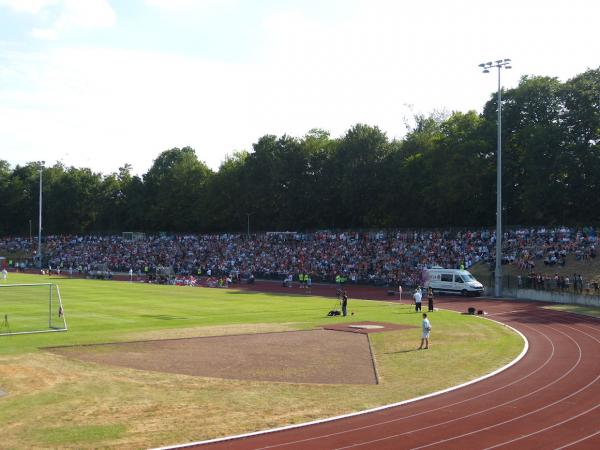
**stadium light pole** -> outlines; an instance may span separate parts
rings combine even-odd
[[[497,197],[496,220],[496,253],[495,276],[495,297],[502,297],[502,270],[501,266],[502,248],[502,198],[501,194],[502,190],[501,139],[501,114],[502,108],[501,85],[501,69],[511,69],[511,59],[501,59],[491,62],[482,63],[478,65],[482,69],[483,73],[490,73],[490,68],[497,68],[498,78],[497,103]]]
[[[42,246],[41,242],[42,224],[42,176],[44,164],[46,162],[42,162],[42,165],[40,169],[39,178],[39,216],[38,239],[38,268],[42,268]]]

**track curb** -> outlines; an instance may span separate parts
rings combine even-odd
[[[410,399],[365,410],[327,418],[286,426],[218,438],[187,443],[154,448],[150,450],[159,450],[178,449],[223,442],[242,439],[244,438],[268,434],[325,423],[372,413],[408,404],[457,390],[492,377],[508,369],[516,364],[523,359],[529,350],[529,342],[525,335],[513,327],[495,320],[486,317],[476,316],[510,329],[522,338],[524,342],[524,346],[520,354],[514,359],[505,365],[485,375],[461,384],[428,394]],[[459,314],[457,311],[447,310]]]

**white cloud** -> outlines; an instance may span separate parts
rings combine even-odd
[[[417,113],[440,109],[457,110],[480,109],[495,90],[495,78],[482,75],[476,65],[484,60],[508,57],[514,60],[514,70],[503,73],[503,85],[514,87],[522,74],[555,75],[565,79],[599,63],[590,56],[600,54],[600,41],[594,37],[593,14],[581,14],[589,5],[572,0],[573,10],[555,6],[542,9],[508,0],[506,8],[514,13],[501,32],[494,26],[495,17],[485,2],[390,2],[374,0],[353,2],[341,15],[322,16],[315,9],[283,8],[271,10],[255,28],[260,44],[237,63],[223,63],[205,58],[121,49],[65,48],[38,54],[21,53],[18,46],[0,52],[0,149],[11,163],[41,160],[63,159],[66,165],[89,166],[107,173],[130,161],[137,173],[144,173],[159,153],[169,148],[191,145],[212,168],[217,168],[226,153],[247,148],[265,133],[301,136],[314,126],[326,129],[337,137],[357,122],[380,126],[392,138],[404,135],[404,118],[411,115],[410,104]],[[68,9],[77,20],[65,20],[63,27],[85,24],[93,26],[94,16],[87,22],[69,2],[60,1],[63,14]],[[182,8],[216,4],[215,0],[192,2],[180,0],[172,4]],[[555,32],[559,24],[575,25],[562,33]],[[162,0],[149,0],[156,6],[170,7]],[[26,7],[33,11],[41,7],[33,2]],[[584,45],[587,52],[574,51]]]
[[[11,137],[12,145],[2,145],[14,157],[26,157],[19,152],[21,148],[35,149],[28,160],[49,159],[48,153],[64,159],[66,164],[91,166],[108,172],[129,161],[142,174],[161,151],[177,146],[191,145],[197,150],[200,158],[216,168],[223,159],[223,155],[237,148],[246,148],[257,136],[249,126],[251,122],[247,90],[240,67],[169,55],[121,50],[84,48],[59,50],[33,59],[25,57],[14,70],[14,76],[27,80],[27,87],[21,91],[0,92],[0,136]],[[235,138],[230,137],[235,129]]]
[[[235,5],[239,3],[239,0],[145,0],[145,3],[149,6],[154,7],[171,12],[185,12],[211,9],[214,8]]]
[[[31,14],[37,17],[41,24],[33,29],[31,33],[34,37],[42,39],[55,39],[64,32],[73,29],[90,29],[112,27],[116,22],[116,14],[107,0],[0,0],[0,6],[5,6],[17,12]]]
[[[54,5],[60,2],[60,0],[0,0],[0,7],[4,6],[15,11],[20,12],[32,14],[37,14],[41,12],[46,7]]]

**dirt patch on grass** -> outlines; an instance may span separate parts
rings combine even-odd
[[[56,360],[61,359],[53,355],[35,354],[28,354],[30,355],[16,357],[0,358],[0,380],[3,380],[3,389],[13,395],[17,395],[34,391],[49,390],[62,383],[73,379],[75,376],[69,374],[60,376],[48,368],[49,358]]]
[[[326,330],[301,331],[192,338],[80,346],[47,348],[51,352],[79,360],[144,370],[228,379],[308,383],[341,384],[376,384],[377,380],[367,336],[357,333],[343,333]]]

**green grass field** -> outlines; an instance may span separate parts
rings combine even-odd
[[[546,306],[547,309],[551,309],[560,311],[564,311],[582,315],[585,315],[595,317],[600,317],[600,308],[590,306],[572,305],[562,305],[558,305]]]
[[[0,422],[3,426],[1,448],[144,448],[210,438],[312,420],[403,400],[455,385],[490,372],[515,358],[524,346],[521,338],[506,328],[480,318],[439,310],[431,315],[433,328],[431,349],[426,352],[411,351],[419,345],[420,329],[416,328],[372,334],[370,338],[380,380],[378,385],[332,385],[228,380],[145,371],[78,361],[44,351],[42,347],[154,339],[312,329],[321,325],[344,320],[324,316],[334,303],[332,298],[266,294],[240,291],[56,278],[10,274],[9,283],[54,282],[59,285],[69,328],[67,332],[0,337],[0,389],[9,394],[0,398]],[[420,326],[420,317],[407,305],[350,299],[355,321],[379,321]]]
[[[55,284],[24,285],[16,289],[3,282],[0,286],[0,317],[1,323],[0,334],[18,333],[54,330],[65,330],[65,323],[59,307],[59,293]]]

